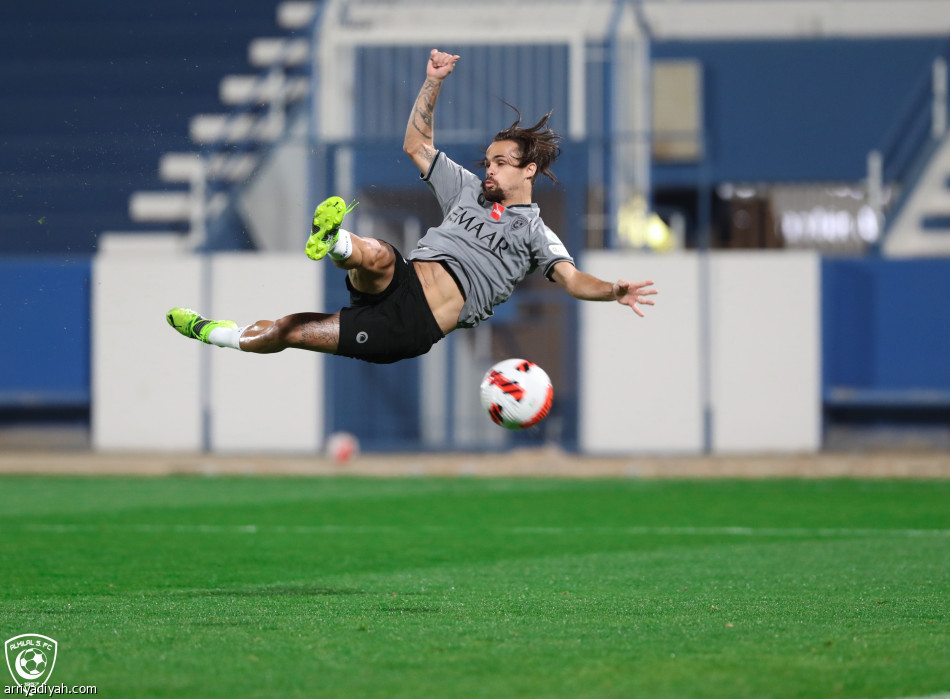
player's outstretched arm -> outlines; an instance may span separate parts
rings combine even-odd
[[[435,156],[433,121],[435,107],[442,82],[452,71],[459,56],[432,49],[427,66],[426,79],[414,103],[407,126],[404,143],[404,149],[422,173],[427,173]]]
[[[573,264],[565,261],[556,263],[551,278],[564,288],[572,296],[581,300],[598,301],[616,301],[631,308],[639,316],[644,317],[641,305],[654,305],[654,301],[649,297],[658,293],[656,289],[652,288],[654,281],[631,282],[620,280],[610,283],[576,269]]]

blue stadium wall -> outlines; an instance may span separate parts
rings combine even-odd
[[[825,404],[831,408],[925,410],[950,408],[950,259],[891,260],[875,259],[831,259],[823,260],[822,288],[823,393]]]
[[[39,417],[43,411],[88,411],[91,398],[91,379],[90,375],[91,343],[90,300],[91,262],[89,257],[74,260],[38,257],[0,259],[0,312],[3,328],[0,349],[0,412],[17,412]]]
[[[654,169],[653,176],[656,187],[694,185],[699,182],[787,182],[858,181],[866,177],[867,153],[874,148],[889,148],[918,111],[929,118],[929,105],[919,98],[929,90],[933,59],[947,48],[946,37],[918,39],[841,39],[778,41],[658,42],[652,46],[655,59],[695,59],[703,65],[706,156],[702,163],[681,165],[659,164]]]
[[[822,264],[822,351],[824,404],[828,410],[944,410],[950,409],[950,319],[950,259],[896,260],[827,258]],[[88,411],[90,400],[90,287],[92,283],[89,259],[67,263],[56,259],[20,259],[0,261],[0,303],[5,329],[0,351],[0,411],[7,416],[40,415],[44,411]],[[345,399],[331,411],[341,416],[339,426],[357,431],[366,448],[392,447],[413,448],[420,432],[417,417],[418,396],[405,388],[414,384],[415,371],[411,363],[397,373],[386,367],[369,367],[378,396],[392,398],[349,406]],[[373,410],[373,405],[401,404],[402,410]],[[346,367],[340,360],[335,368]]]
[[[657,187],[696,187],[723,181],[857,181],[863,178],[867,151],[887,145],[918,105],[916,97],[928,82],[932,58],[947,47],[945,38],[903,40],[828,40],[773,42],[657,42],[652,49],[656,58],[695,58],[703,64],[706,159],[698,164],[654,166],[653,177]],[[950,260],[894,262],[872,259],[826,260],[823,268],[823,353],[825,401],[832,405],[893,403],[912,406],[915,400],[941,401],[950,388],[946,358],[950,353],[946,321]],[[0,407],[8,417],[24,410],[88,410],[90,400],[89,259],[98,231],[121,226],[115,215],[101,228],[90,219],[44,219],[45,208],[0,215],[0,301],[6,329],[0,345]],[[72,126],[54,150],[30,149],[24,139],[3,172],[18,207],[37,190],[49,201],[68,194],[79,199],[90,218],[97,209],[126,205],[126,193],[144,170],[153,178],[160,144],[165,128],[141,139],[137,156],[131,160],[91,141],[104,129],[93,112],[101,106],[85,101],[82,116],[91,127]],[[373,188],[398,192],[424,190],[397,139],[363,135],[355,167],[357,190]],[[174,99],[149,101],[146,113],[118,114],[114,102],[103,105],[103,119],[116,130],[127,123],[169,125],[174,118],[184,132],[188,116]],[[410,445],[418,431],[407,411],[399,416],[387,411],[372,416],[373,432],[360,435],[366,445],[400,438]],[[85,164],[94,159],[99,173],[104,158],[116,166],[107,176],[123,180],[121,189],[106,177],[109,196],[99,194]],[[410,61],[404,88],[410,101],[421,80],[417,61]],[[451,144],[453,154],[464,162],[479,144]],[[369,380],[398,392],[406,382],[372,375]],[[585,172],[582,155],[569,154],[567,172]],[[53,169],[59,178],[51,189],[40,181],[39,174]],[[905,286],[893,299],[884,291],[897,281]],[[577,221],[576,204],[562,218]],[[568,176],[568,184],[575,189],[584,185]],[[883,313],[897,303],[901,312]]]

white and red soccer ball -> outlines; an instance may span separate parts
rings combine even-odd
[[[335,462],[339,464],[346,463],[356,458],[359,454],[360,448],[358,439],[350,433],[341,431],[330,434],[327,439],[324,447],[326,455]]]
[[[480,392],[482,406],[494,423],[509,429],[516,430],[525,429],[537,424],[547,416],[551,408],[553,397],[553,387],[548,374],[535,363],[522,359],[507,359],[494,364],[485,375],[481,383]]]

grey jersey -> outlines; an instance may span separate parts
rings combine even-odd
[[[507,207],[489,202],[482,196],[480,178],[438,152],[428,172],[423,177],[435,195],[445,218],[438,227],[430,228],[409,257],[414,260],[445,261],[461,286],[466,299],[459,318],[458,327],[472,327],[491,316],[493,307],[507,300],[516,286],[528,274],[539,268],[549,280],[554,265],[561,261],[574,262],[559,238],[542,221],[537,203]]]

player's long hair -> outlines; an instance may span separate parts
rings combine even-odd
[[[506,128],[496,134],[493,141],[512,140],[518,144],[520,155],[519,168],[531,163],[537,164],[537,171],[532,179],[533,183],[539,174],[546,176],[555,183],[559,183],[551,168],[561,151],[559,144],[561,137],[547,125],[553,110],[544,115],[535,125],[525,128],[520,126],[522,120],[522,116],[519,110],[506,102],[517,114],[517,120]]]

